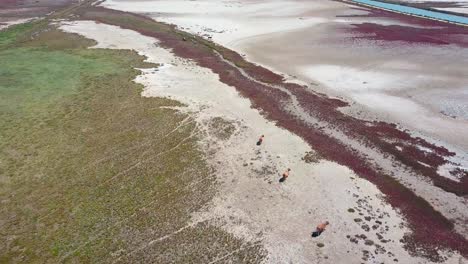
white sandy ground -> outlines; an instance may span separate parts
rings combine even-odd
[[[468,15],[468,5],[461,5],[463,6],[448,8],[435,8],[435,9],[443,11],[453,12],[463,14]]]
[[[468,120],[468,106],[468,92],[467,87],[453,87],[459,89],[451,89],[453,94],[448,96],[442,89],[434,89],[431,96],[427,96],[429,92],[423,92],[426,102],[437,100],[435,104],[439,105],[446,114],[458,116],[459,120],[440,114],[433,115],[433,109],[429,109],[413,98],[398,96],[398,93],[410,93],[413,88],[424,85],[429,86],[450,82],[450,77],[434,75],[421,74],[414,76],[414,70],[403,67],[396,69],[390,69],[385,72],[373,69],[363,70],[354,67],[331,65],[317,65],[304,68],[303,70],[306,75],[314,76],[316,80],[357,103],[369,107],[380,116],[384,116],[397,122],[401,120],[418,126],[431,135],[441,135],[445,138],[453,138],[454,146],[459,140],[468,141]],[[447,97],[448,102],[444,104],[444,96]]]
[[[299,8],[306,8],[306,2],[300,6],[293,4],[293,1],[280,1],[272,2],[253,1],[249,4],[241,3],[241,1],[129,1],[125,2],[116,0],[118,1],[107,1],[100,5],[126,11],[139,13],[143,12],[152,17],[164,17],[160,20],[173,23],[190,32],[196,34],[207,34],[213,37],[216,41],[225,45],[231,41],[258,35],[259,32],[266,34],[279,31],[284,31],[310,26],[323,22],[323,20],[313,18],[303,21],[289,15],[296,14]],[[248,19],[242,20],[236,18],[239,14],[244,12],[247,14],[255,14],[255,16],[249,16]],[[283,10],[278,16],[272,15],[276,10]],[[187,12],[191,15],[189,20],[186,16]]]
[[[268,252],[267,263],[360,263],[363,249],[373,252],[376,246],[365,246],[362,240],[355,244],[346,239],[346,235],[364,234],[370,239],[380,244],[393,253],[395,257],[384,254],[373,254],[375,259],[369,259],[369,263],[392,263],[394,258],[398,258],[400,263],[427,263],[427,260],[409,256],[399,241],[406,230],[399,214],[384,202],[381,194],[374,185],[358,178],[345,167],[326,161],[309,165],[300,159],[310,149],[302,139],[266,120],[255,110],[251,108],[249,100],[239,96],[235,89],[220,82],[217,75],[207,69],[196,66],[193,62],[174,56],[169,50],[159,47],[156,39],[143,36],[136,32],[93,22],[81,21],[64,24],[60,27],[66,31],[81,34],[98,42],[94,48],[133,49],[147,57],[149,61],[163,65],[156,69],[145,69],[136,81],[145,85],[143,96],[171,97],[188,105],[180,111],[191,113],[201,128],[205,128],[208,135],[200,145],[209,153],[209,161],[216,167],[220,188],[217,196],[206,209],[193,215],[193,222],[208,221],[243,239],[250,241],[260,240]],[[230,121],[236,126],[236,133],[226,141],[214,140],[205,124],[215,117],[221,117]],[[382,245],[376,237],[376,231],[365,232],[352,219],[370,216],[385,223],[378,229],[389,242]],[[329,220],[331,224],[328,230],[317,239],[310,238],[310,234],[316,224],[324,220]],[[284,185],[278,183],[279,175],[287,166],[292,168],[291,175]],[[459,263],[463,261],[460,256],[447,253],[447,263]],[[260,134],[266,134],[266,140],[260,148],[254,143]],[[347,208],[358,208],[363,215],[347,212]],[[318,248],[316,242],[323,242],[326,247]],[[374,218],[369,225],[374,224]],[[389,226],[386,232],[384,226]]]
[[[25,19],[19,19],[10,21],[0,22],[0,30],[2,30],[14,25],[19,24],[25,23],[35,19],[36,18],[27,18]]]
[[[117,0],[106,0],[101,6],[124,11],[145,14],[158,20],[177,25],[180,28],[194,34],[210,36],[214,41],[232,49],[239,48],[236,44],[242,40],[278,32],[285,32],[309,27],[330,21],[329,17],[310,16],[307,11],[316,10],[327,12],[342,5],[328,1],[267,0],[242,1],[230,0],[225,1],[209,0],[194,1],[186,0],[147,0],[139,1]],[[348,21],[342,18],[334,18],[330,20],[340,23]],[[381,21],[386,24],[405,24],[400,22]],[[354,11],[354,14],[366,14],[361,11]]]

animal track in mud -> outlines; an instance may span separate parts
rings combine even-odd
[[[356,193],[352,193],[352,198],[357,198],[355,207],[346,209],[348,213],[356,216],[351,218],[356,225],[357,223],[364,233],[351,235],[349,234],[345,236],[351,243],[358,244],[362,244],[370,248],[362,250],[362,261],[368,261],[374,259],[379,255],[385,255],[390,258],[394,257],[394,254],[386,249],[382,244],[388,243],[393,240],[384,238],[390,228],[387,223],[386,219],[391,217],[387,212],[383,212],[380,208],[374,208],[370,203],[374,198],[367,196],[363,197]],[[403,228],[401,224],[398,226],[393,226],[394,228],[398,227]],[[393,262],[398,262],[398,259],[394,258]],[[351,190],[347,192],[351,195]],[[358,189],[356,185],[356,189]]]
[[[318,153],[313,151],[310,151],[305,153],[304,157],[303,157],[300,159],[307,163],[318,163],[322,158]]]

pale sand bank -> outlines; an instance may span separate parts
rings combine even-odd
[[[135,80],[146,86],[142,96],[169,96],[188,105],[180,110],[191,112],[199,125],[206,130],[206,136],[201,145],[209,154],[208,158],[216,169],[220,187],[218,195],[209,207],[193,216],[193,221],[211,220],[213,224],[219,225],[237,236],[247,240],[260,240],[269,253],[268,263],[359,263],[363,255],[362,250],[374,251],[377,247],[367,245],[361,240],[356,244],[349,241],[346,237],[365,233],[369,239],[380,244],[375,233],[380,232],[389,242],[381,245],[397,257],[387,253],[373,254],[375,258],[368,261],[392,263],[395,257],[402,263],[427,263],[427,260],[409,256],[399,241],[408,230],[400,225],[403,221],[397,212],[383,202],[379,191],[370,183],[357,177],[345,167],[327,161],[311,164],[304,163],[301,158],[310,149],[302,139],[266,120],[255,110],[251,108],[249,100],[239,96],[235,89],[220,82],[217,75],[186,60],[175,57],[170,51],[159,47],[156,40],[132,31],[93,22],[74,22],[61,26],[63,30],[81,34],[98,42],[97,48],[132,49],[148,57],[148,61],[163,64],[159,68],[145,71]],[[218,140],[211,135],[206,125],[215,117],[222,117],[235,125],[236,132],[228,140]],[[319,239],[311,239],[310,234],[317,222],[328,219],[331,223],[330,227]],[[378,219],[384,223],[374,232],[364,232],[361,228],[365,215],[373,218],[371,225]],[[278,183],[279,175],[287,166],[292,168],[291,176],[283,186]],[[260,148],[254,145],[259,134],[266,134],[266,141]],[[458,256],[451,256],[446,263],[458,263]],[[363,215],[348,212],[349,207],[359,209]],[[318,248],[316,242],[323,242],[326,247]],[[362,222],[356,223],[353,218],[361,218]],[[385,225],[390,229],[385,231]]]

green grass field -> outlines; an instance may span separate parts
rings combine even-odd
[[[246,261],[260,257],[257,246],[249,245],[206,223],[189,226],[190,213],[198,210],[208,203],[214,194],[214,172],[206,164],[204,155],[197,146],[198,130],[191,117],[161,106],[179,106],[178,102],[160,98],[144,98],[140,95],[142,87],[132,81],[139,72],[133,68],[155,67],[144,62],[144,58],[131,51],[86,49],[94,42],[73,34],[66,34],[52,27],[27,24],[0,31],[0,169],[0,263],[46,263],[69,262],[77,263],[138,262],[171,263],[208,262],[243,246],[249,250],[240,250],[229,258],[235,261]]]

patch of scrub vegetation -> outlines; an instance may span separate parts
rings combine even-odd
[[[0,222],[1,229],[0,246],[0,263],[63,262],[139,262],[149,260],[156,263],[205,263],[224,257],[235,262],[262,258],[260,245],[239,240],[219,229],[203,222],[190,225],[190,213],[199,210],[209,202],[214,193],[214,171],[206,164],[204,155],[198,148],[198,130],[194,123],[179,126],[188,116],[166,107],[179,106],[178,102],[161,98],[145,98],[140,95],[142,87],[132,81],[139,72],[135,68],[151,67],[136,52],[124,50],[85,49],[92,41],[48,27],[30,33],[30,29],[17,30],[16,34],[0,32],[0,39],[7,42],[13,39],[8,49],[0,47],[0,152]],[[30,34],[27,41],[15,42],[19,34]]]
[[[210,133],[216,137],[217,139],[224,140],[228,140],[234,133],[236,129],[236,127],[232,123],[221,117],[215,117],[208,121],[208,126]]]
[[[1,31],[0,32],[0,48],[3,48],[14,43],[22,36],[29,31],[35,26],[35,22],[28,22],[30,23],[25,23],[14,25],[5,29]]]
[[[301,159],[307,163],[319,163],[322,158],[317,152],[313,151],[309,151],[308,153],[307,151],[304,157]]]

